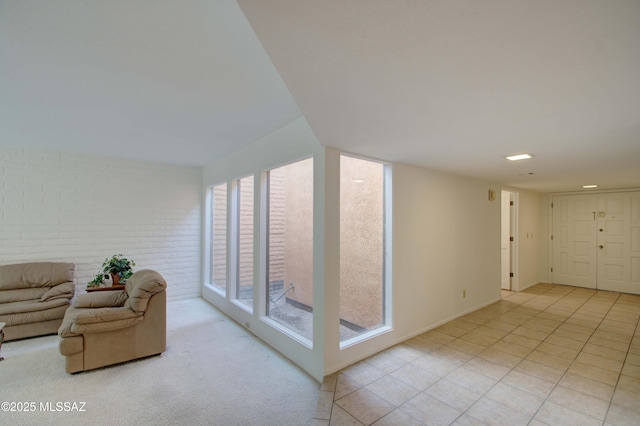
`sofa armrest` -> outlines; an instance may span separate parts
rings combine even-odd
[[[61,298],[66,298],[70,299],[73,298],[75,291],[75,284],[72,282],[65,282],[52,287],[45,293],[41,296],[40,301],[43,302],[50,300]]]
[[[83,294],[79,295],[75,303],[76,308],[105,308],[122,307],[128,296],[123,290],[119,291],[97,292]]]

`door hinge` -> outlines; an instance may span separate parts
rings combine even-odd
[[[553,239],[553,235],[551,235],[551,239],[553,242],[554,237]]]
[[[551,206],[552,209],[554,207],[554,203],[552,201]]]
[[[510,206],[514,206],[514,201],[510,201]]]
[[[511,272],[509,275],[510,278],[513,278],[514,276],[515,275]]]
[[[551,269],[551,272],[553,272],[553,267],[549,268]]]
[[[509,240],[511,242],[515,241],[514,240],[514,237],[510,237]]]

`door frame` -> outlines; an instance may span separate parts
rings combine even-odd
[[[510,194],[510,201],[514,203],[509,210],[510,214],[509,221],[510,234],[513,240],[510,245],[510,251],[509,255],[510,259],[510,270],[513,275],[510,281],[510,291],[520,291],[518,277],[518,246],[519,242],[518,231],[518,203],[519,195],[518,191],[507,187],[501,187],[501,204],[502,202],[502,194],[505,192]],[[502,233],[502,222],[503,224],[502,206],[501,208],[501,235]],[[502,254],[501,257],[501,272],[504,265],[502,265]],[[500,288],[502,289],[502,274],[501,276]]]

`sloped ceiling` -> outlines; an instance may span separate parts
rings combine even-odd
[[[389,161],[399,161],[540,191],[576,190],[583,184],[597,183],[603,188],[640,187],[640,4],[635,0],[322,0],[190,0],[172,1],[0,0],[0,144],[197,166],[209,163],[304,115],[322,144]],[[534,158],[521,163],[508,163],[502,156],[522,152],[534,153]]]
[[[599,184],[601,188],[640,187],[640,2],[588,0],[482,0],[334,0],[312,1],[286,0],[239,0],[240,6],[321,143],[387,160],[400,161],[542,191],[578,190],[584,184]],[[508,163],[503,156],[522,152],[533,153],[535,158],[518,163]]]
[[[201,166],[241,147],[300,117],[300,112],[237,4],[234,0],[182,0],[178,1],[130,0],[1,0],[0,5],[0,145],[137,159],[165,163]]]

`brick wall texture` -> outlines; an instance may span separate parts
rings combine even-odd
[[[168,299],[173,300],[199,296],[200,275],[201,168],[177,166],[63,153],[0,147],[0,265],[33,261],[62,261],[76,263],[76,289],[81,292],[100,268],[105,258],[120,253],[136,262],[135,270],[150,268],[159,271],[168,282]]]

